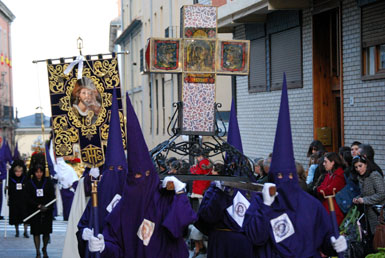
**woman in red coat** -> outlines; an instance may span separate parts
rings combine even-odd
[[[323,164],[327,173],[322,183],[317,189],[317,191],[322,200],[322,204],[329,213],[329,209],[328,200],[323,197],[323,192],[326,196],[335,194],[343,188],[346,184],[344,174],[343,162],[338,154],[334,152],[326,153],[325,155]],[[344,215],[337,204],[335,199],[333,198],[334,207],[337,220],[337,223],[340,224],[344,218]]]

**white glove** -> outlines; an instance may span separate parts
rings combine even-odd
[[[213,181],[215,182],[215,186],[221,190],[224,191],[225,187],[222,183],[221,181],[215,180],[217,181]]]
[[[163,179],[162,186],[164,188],[166,187],[168,182],[172,181],[174,184],[174,188],[176,193],[181,191],[182,190],[186,187],[186,184],[177,179],[175,176],[168,176]]]
[[[345,237],[341,235],[340,235],[337,240],[333,235],[331,238],[331,242],[334,249],[337,253],[339,253],[344,252],[347,248],[347,242]]]
[[[94,235],[93,232],[93,228],[92,230],[88,228],[84,228],[83,231],[82,235],[82,239],[86,241],[90,241],[88,240]]]
[[[88,245],[89,251],[94,252],[98,252],[98,250],[101,254],[105,248],[104,236],[102,234],[98,234],[98,236],[97,238],[93,236],[90,237]]]
[[[98,167],[92,167],[90,170],[89,174],[93,177],[96,178],[100,175],[100,171]]]
[[[262,193],[263,199],[264,204],[268,206],[272,206],[271,205],[274,201],[278,193],[277,192],[274,196],[270,196],[269,189],[271,187],[275,187],[276,185],[272,183],[265,183],[263,187]]]

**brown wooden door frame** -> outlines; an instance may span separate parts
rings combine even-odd
[[[321,139],[317,134],[317,128],[331,128],[332,144],[325,147],[329,151],[338,151],[338,147],[344,145],[343,114],[343,96],[342,73],[341,14],[341,7],[336,7],[316,13],[313,16],[313,27],[312,31],[313,41],[313,111],[314,118],[313,123],[313,131],[314,139]]]

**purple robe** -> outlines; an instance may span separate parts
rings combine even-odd
[[[275,182],[278,194],[270,207],[263,203],[263,197],[259,194],[252,201],[246,213],[243,227],[248,237],[255,246],[264,246],[264,257],[306,258],[311,257],[321,257],[320,252],[330,255],[334,253],[330,239],[333,234],[333,230],[330,217],[320,202],[316,199],[302,190],[298,183],[298,177],[295,164],[293,151],[286,77],[284,76],[280,107],[271,163],[270,169],[268,175],[270,182]]]
[[[117,91],[114,87],[113,92],[110,121],[105,163],[101,172],[102,175],[99,183],[97,187],[98,192],[97,196],[98,202],[98,207],[92,207],[92,198],[88,203],[86,208],[78,224],[78,232],[76,233],[78,240],[78,248],[81,256],[94,257],[94,253],[89,252],[86,248],[87,242],[82,239],[83,228],[97,228],[99,232],[94,232],[96,236],[97,233],[101,233],[105,224],[105,219],[109,213],[106,207],[114,208],[117,202],[116,198],[113,204],[111,203],[116,195],[122,196],[127,175],[127,162],[125,156],[121,131],[117,98]],[[86,176],[84,181],[85,183],[85,192],[92,190],[88,188],[91,184],[91,176]],[[85,174],[90,173],[85,171]],[[97,215],[97,222],[95,217]]]
[[[223,191],[211,184],[205,194],[199,209],[198,214],[199,218],[195,225],[200,231],[208,236],[208,249],[207,258],[214,258],[218,257],[235,258],[241,257],[244,258],[250,258],[255,257],[252,243],[250,241],[246,236],[241,228],[233,219],[226,210],[227,208],[233,204],[233,199],[238,191],[236,191],[231,195]]]
[[[74,192],[69,189],[71,188],[65,189],[64,188],[60,190],[60,192],[63,204],[63,219],[64,221],[68,221],[68,219],[70,212],[74,196]],[[75,181],[72,186],[75,192],[77,187],[78,181]]]
[[[160,181],[156,170],[149,154],[148,149],[143,136],[140,125],[130,101],[128,94],[126,94],[127,122],[127,155],[128,173],[122,197],[120,201],[106,218],[106,224],[103,231],[105,242],[105,248],[102,253],[102,257],[147,258],[188,258],[188,250],[186,244],[183,239],[183,232],[188,225],[196,220],[196,214],[192,209],[186,194],[175,194],[174,191],[168,191],[160,188]],[[144,228],[138,232],[140,227]]]
[[[143,205],[144,202],[140,202],[141,196],[136,198],[137,195],[125,195],[107,218],[107,222],[103,233],[105,240],[105,249],[101,257],[122,257],[126,258],[130,257],[145,258],[185,258],[189,257],[188,250],[183,238],[183,233],[187,226],[195,221],[197,217],[191,206],[186,194],[176,194],[163,190],[156,189],[153,193],[153,198],[149,200],[148,205]],[[142,240],[137,236],[137,232],[144,218],[155,223],[154,231],[147,246],[145,246]],[[136,188],[141,193],[143,188],[138,185],[130,187],[134,193]]]
[[[247,210],[243,226],[247,236],[255,246],[269,246],[269,248],[265,248],[265,257],[305,257],[320,257],[320,251],[327,254],[335,254],[330,241],[330,238],[333,234],[330,217],[320,202],[310,195],[300,189],[295,195],[297,202],[295,209],[289,209],[285,199],[280,191],[272,206],[268,206],[263,203],[263,198],[259,195],[252,201],[248,210]],[[276,243],[270,220],[282,215],[283,213],[287,214],[294,227],[295,233],[282,241],[278,243]]]

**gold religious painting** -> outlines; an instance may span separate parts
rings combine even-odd
[[[79,64],[71,60],[66,62],[62,59],[57,63],[54,64],[49,60],[47,64],[52,115],[52,124],[54,148],[56,156],[69,156],[74,154],[73,146],[78,143],[80,147],[81,159],[84,165],[90,167],[99,166],[104,163],[104,146],[108,139],[108,132],[111,113],[110,111],[112,103],[112,93],[114,86],[116,89],[121,123],[121,127],[123,139],[125,139],[125,130],[123,113],[121,100],[120,83],[116,56],[114,54],[113,57],[104,59],[100,56],[96,59],[92,60],[89,56],[83,60],[83,64],[82,75],[78,77],[78,68]],[[69,67],[74,67],[65,74],[64,72]]]
[[[249,47],[250,41],[246,40],[232,40],[230,41],[218,41],[218,50],[217,55],[219,59],[219,62],[217,62],[217,72],[221,74],[230,74],[247,75],[249,72]]]
[[[101,95],[93,82],[91,78],[86,77],[82,77],[82,78],[76,81],[73,89],[71,93],[71,97],[72,111],[77,117],[79,121],[83,124],[94,124],[97,120],[102,108],[102,99]]]
[[[184,71],[192,73],[215,73],[215,60],[216,40],[187,39],[184,39]]]
[[[181,39],[171,39],[151,38],[150,43],[151,48],[151,52],[149,57],[151,65],[150,72],[165,72],[170,73],[177,72],[181,72],[182,70],[181,43]]]

